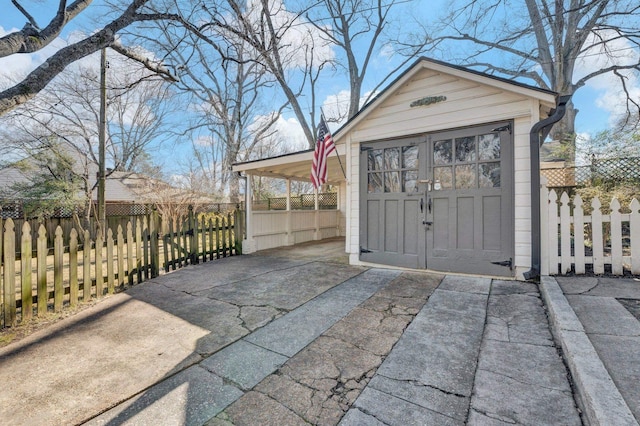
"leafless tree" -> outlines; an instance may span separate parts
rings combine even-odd
[[[208,193],[228,193],[231,202],[239,202],[239,177],[231,171],[231,164],[248,159],[254,147],[274,132],[273,126],[286,104],[271,103],[271,111],[264,113],[263,97],[273,86],[274,80],[259,62],[252,60],[252,49],[243,41],[232,35],[224,34],[213,28],[208,33],[205,40],[189,31],[179,36],[180,48],[168,51],[164,61],[180,65],[176,72],[180,79],[175,89],[189,95],[191,107],[196,118],[190,129],[193,136],[193,154],[200,166],[203,181],[210,183]],[[173,45],[177,35],[165,25],[162,30],[164,37],[156,50],[161,51],[163,44]],[[224,55],[217,49],[211,47],[212,42],[218,47],[224,47]]]
[[[170,18],[167,14],[158,14],[144,7],[151,0],[131,0],[127,7],[123,10],[110,22],[101,29],[84,39],[60,49],[42,64],[32,71],[20,82],[0,92],[0,116],[31,99],[45,87],[70,64],[106,47],[111,47],[119,53],[139,62],[150,70],[171,80],[175,80],[167,68],[132,49],[126,47],[116,40],[116,34],[135,22],[152,21]],[[35,52],[50,44],[70,21],[76,17],[91,4],[92,0],[77,0],[68,6],[66,0],[59,0],[59,6],[55,15],[44,29],[40,29],[32,14],[28,12],[20,0],[12,0],[13,5],[23,14],[28,21],[24,28],[0,38],[0,57],[7,57],[15,54]]]
[[[99,88],[98,70],[94,67],[88,67],[83,64],[61,73],[56,80],[27,105],[16,108],[0,120],[11,123],[12,128],[19,128],[26,139],[21,136],[16,140],[9,134],[7,142],[15,142],[17,150],[50,135],[64,142],[69,151],[89,164],[98,164]],[[135,65],[114,61],[111,66],[108,81],[107,98],[108,102],[107,115],[108,122],[106,146],[108,166],[113,171],[137,171],[142,167],[151,146],[160,144],[167,133],[173,103],[167,101],[171,94],[168,87],[158,80],[144,78],[145,72]]]
[[[564,95],[572,95],[590,80],[601,75],[610,74],[617,76],[622,88],[626,93],[626,105],[629,116],[640,107],[640,101],[631,95],[627,86],[630,73],[640,71],[640,4],[635,0],[495,0],[455,1],[439,26],[426,31],[432,51],[464,65],[515,78],[526,78],[543,88],[552,90]],[[569,138],[575,133],[574,122],[577,111],[570,104],[565,118],[553,128],[552,137],[558,140]],[[606,55],[609,59],[606,65],[592,70],[585,75],[579,75],[577,69],[580,59],[596,55]],[[497,59],[497,53],[504,59]]]
[[[238,65],[253,62],[270,74],[284,95],[302,128],[310,147],[315,146],[314,133],[316,111],[315,86],[322,69],[331,62],[331,50],[327,43],[314,35],[315,28],[303,19],[304,12],[293,12],[286,10],[283,2],[276,0],[257,0],[251,1],[227,0],[209,5],[197,4],[188,18],[183,15],[182,24],[203,41],[216,50],[224,60],[235,61]],[[228,45],[225,40],[234,40],[234,43],[242,42],[244,56],[238,57],[236,49],[228,50]],[[245,67],[245,73],[251,67]]]
[[[336,61],[338,67],[344,68],[349,78],[350,99],[346,117],[331,117],[341,122],[343,118],[351,118],[358,112],[361,106],[371,100],[395,73],[410,61],[414,60],[414,56],[423,50],[424,44],[417,43],[404,52],[404,60],[399,61],[387,77],[382,79],[363,97],[363,84],[370,64],[374,54],[382,48],[387,40],[383,40],[386,31],[390,27],[393,9],[397,1],[384,2],[376,0],[320,0],[316,6],[311,9],[307,16],[328,43],[340,49],[344,55],[346,61]],[[331,25],[322,25],[327,21]]]

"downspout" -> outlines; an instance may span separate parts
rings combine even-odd
[[[530,154],[531,176],[531,207],[532,211],[531,236],[531,269],[523,274],[524,278],[527,280],[537,279],[540,275],[541,267],[541,227],[540,184],[540,147],[548,135],[553,125],[564,117],[566,109],[566,104],[571,100],[571,95],[563,95],[558,98],[556,107],[550,116],[540,121],[533,126],[530,131]]]

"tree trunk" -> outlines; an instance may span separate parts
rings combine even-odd
[[[231,203],[236,203],[236,204],[240,202],[239,185],[239,178],[237,173],[232,172],[230,175],[229,186],[229,199]]]
[[[573,139],[575,132],[575,118],[578,112],[574,107],[573,103],[570,101],[567,105],[566,111],[564,117],[557,123],[553,127],[550,136],[552,140],[561,141],[565,141]]]

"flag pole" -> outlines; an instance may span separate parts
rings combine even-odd
[[[337,157],[342,171],[344,176],[345,180],[347,179],[345,171],[338,152],[337,146],[336,145],[335,153]],[[325,122],[325,126],[326,125],[326,121],[322,107],[320,107],[321,113],[321,120]],[[333,139],[333,134],[331,134],[331,135]],[[327,128],[328,130],[328,126],[327,124]]]

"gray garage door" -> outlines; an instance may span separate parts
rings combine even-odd
[[[361,259],[365,261],[414,268],[425,268],[442,271],[512,276],[511,264],[513,256],[513,217],[512,124],[506,122],[443,132],[405,139],[367,143],[361,145]]]

